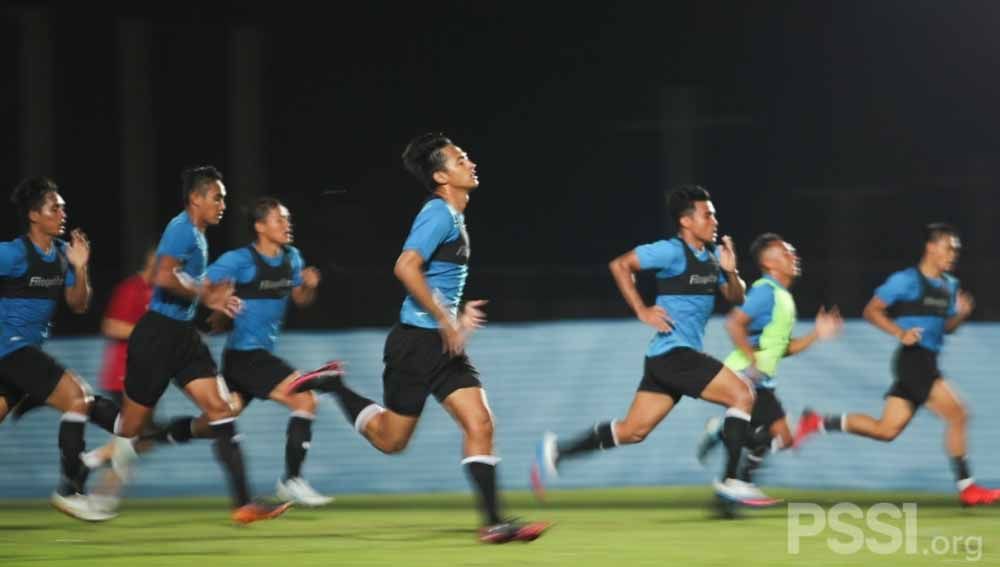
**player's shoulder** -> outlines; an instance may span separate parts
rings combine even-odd
[[[661,252],[683,252],[682,243],[679,239],[671,237],[672,238],[665,238],[646,243],[640,246],[642,246]]]
[[[216,263],[236,264],[255,263],[249,246],[242,246],[224,252],[216,261]]]
[[[25,241],[19,237],[9,241],[0,242],[0,254],[1,254],[13,260],[24,258],[26,254]]]
[[[918,281],[918,272],[916,267],[910,266],[891,273],[885,282],[892,284],[916,284]]]

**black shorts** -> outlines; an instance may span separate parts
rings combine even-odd
[[[8,410],[22,401],[30,407],[37,407],[45,404],[66,371],[64,367],[37,346],[31,345],[15,350],[0,359],[0,394],[7,398]],[[21,411],[25,411],[25,406]]]
[[[384,404],[389,409],[399,414],[416,417],[420,415],[428,395],[433,394],[440,404],[455,390],[470,387],[481,387],[478,372],[465,354],[453,356],[443,352],[443,342],[437,329],[427,329],[399,323],[392,328],[386,340],[384,351],[385,369],[383,375]]]
[[[246,404],[253,398],[267,399],[278,384],[296,371],[285,361],[266,350],[260,349],[245,351],[226,349],[223,354],[222,372],[229,391],[239,393]]]
[[[638,390],[669,395],[676,403],[684,395],[698,399],[702,392],[716,375],[722,370],[723,364],[707,354],[685,347],[679,347],[660,355],[645,358],[644,371]]]
[[[137,323],[129,339],[128,345],[124,389],[125,393],[131,400],[148,407],[153,407],[163,394],[171,379],[181,389],[194,379],[218,376],[218,372],[209,350],[202,340],[193,323],[174,319],[149,310]]]
[[[934,383],[942,377],[937,365],[937,353],[915,345],[909,347],[903,346],[898,349],[893,358],[892,367],[895,380],[885,396],[893,396],[902,398],[908,401],[916,407],[923,405],[927,400]]]
[[[756,396],[754,405],[751,415],[751,426],[755,428],[759,426],[768,428],[774,423],[786,417],[785,411],[779,400],[776,396],[774,390],[770,388],[757,388],[755,392]]]

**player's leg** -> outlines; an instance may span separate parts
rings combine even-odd
[[[990,490],[976,484],[967,459],[967,425],[969,418],[969,413],[963,401],[946,379],[938,379],[933,384],[926,405],[930,409],[946,423],[945,438],[945,447],[951,461],[962,503],[967,505],[990,504],[1000,499],[1000,490]]]
[[[702,391],[700,398],[727,407],[722,427],[722,439],[727,452],[727,458],[724,479],[735,479],[738,475],[741,456],[744,447],[750,440],[750,420],[755,398],[752,387],[728,368],[720,365],[720,369]]]
[[[285,462],[285,474],[277,481],[276,490],[279,499],[309,506],[321,506],[329,503],[334,499],[319,493],[302,476],[302,468],[312,441],[312,427],[317,408],[317,399],[312,391],[289,393],[289,387],[299,376],[299,372],[293,371],[275,385],[269,393],[269,398],[287,407],[291,412],[286,429]]]
[[[442,405],[454,419],[463,432],[463,455],[462,464],[476,492],[485,525],[492,525],[501,523],[496,483],[496,466],[500,460],[494,455],[493,446],[494,424],[492,413],[487,404],[485,391],[480,387],[465,387],[453,391],[442,401]]]

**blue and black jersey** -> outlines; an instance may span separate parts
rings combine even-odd
[[[157,259],[167,256],[175,258],[180,264],[179,278],[187,278],[196,283],[200,283],[204,278],[208,255],[208,246],[204,233],[196,228],[185,210],[171,220],[164,231],[157,249]],[[178,297],[154,285],[150,310],[179,321],[190,321],[194,318],[197,308],[198,299],[190,300]]]
[[[49,336],[51,320],[66,287],[75,285],[75,274],[65,255],[66,242],[58,239],[53,240],[53,246],[47,252],[40,249],[25,235],[12,241],[0,243],[0,357],[25,346],[42,344]]]

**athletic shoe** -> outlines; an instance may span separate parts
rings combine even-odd
[[[61,512],[67,515],[80,520],[91,522],[100,522],[109,520],[115,517],[116,513],[103,510],[93,504],[90,498],[86,495],[78,493],[67,495],[62,495],[55,491],[51,497],[51,502],[54,507]]]
[[[537,445],[535,460],[532,466],[531,475],[531,481],[533,492],[538,500],[544,500],[546,484],[551,480],[558,478],[557,463],[558,458],[557,435],[547,431]]]
[[[334,360],[314,370],[301,375],[287,387],[287,392],[291,394],[310,390],[314,390],[326,393],[332,392],[342,386],[342,379],[346,372],[342,362]]]
[[[805,439],[814,434],[824,431],[823,420],[822,416],[807,407],[801,415],[796,428],[792,446],[794,448],[798,448]]]
[[[489,543],[500,544],[515,541],[528,542],[533,541],[542,535],[552,524],[541,522],[522,523],[514,521],[508,521],[484,527],[479,530],[479,540],[484,543]]]
[[[114,472],[124,484],[131,481],[133,472],[132,470],[134,461],[139,457],[134,447],[133,441],[125,438],[116,436],[113,440],[111,459],[111,465]]]
[[[731,478],[727,478],[724,482],[715,481],[713,484],[716,495],[726,500],[749,507],[766,507],[775,505],[781,502],[779,499],[775,499],[768,496],[755,485],[753,483]]]
[[[240,524],[247,524],[258,521],[273,519],[283,514],[292,506],[291,501],[276,505],[252,502],[232,510],[231,517],[233,521]]]
[[[721,443],[721,430],[723,421],[717,417],[707,419],[702,437],[696,449],[696,455],[699,462],[704,466],[709,453]]]
[[[1000,489],[988,489],[976,484],[971,484],[964,489],[959,494],[961,504],[964,506],[988,505],[1000,500]]]
[[[97,469],[104,465],[106,461],[103,455],[103,448],[99,448],[88,452],[83,452],[80,456],[81,460],[86,467],[90,469]]]
[[[276,486],[276,494],[278,499],[287,502],[291,502],[308,507],[315,507],[327,505],[333,501],[333,497],[325,496],[319,493],[304,479],[300,477],[293,477],[286,480],[278,480]]]

